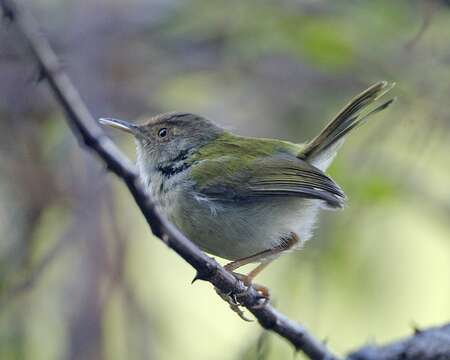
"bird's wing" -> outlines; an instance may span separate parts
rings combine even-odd
[[[242,159],[231,156],[223,156],[218,158],[200,161],[192,167],[192,177],[195,183],[195,191],[200,194],[219,201],[248,201],[270,197],[295,197],[324,200],[328,206],[335,208],[342,207],[346,196],[335,182],[318,169],[304,161],[294,157],[273,157],[257,158],[243,162]]]

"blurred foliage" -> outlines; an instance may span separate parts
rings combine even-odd
[[[368,341],[384,341],[409,334],[414,326],[424,327],[449,321],[450,313],[450,173],[447,168],[450,151],[450,47],[450,14],[448,1],[388,1],[266,0],[260,1],[178,0],[88,1],[36,0],[28,2],[61,57],[64,68],[75,82],[94,115],[134,119],[143,114],[175,110],[198,112],[241,134],[280,138],[300,142],[314,136],[348,99],[369,84],[381,79],[397,82],[398,103],[350,136],[329,172],[350,196],[345,211],[323,213],[315,236],[302,251],[282,257],[258,279],[271,288],[276,305],[289,316],[300,321],[341,354]],[[258,325],[244,323],[221,302],[208,284],[189,285],[195,272],[159,242],[153,240],[142,217],[122,185],[109,176],[93,156],[79,148],[44,84],[36,83],[37,71],[11,27],[3,22],[0,28],[0,227],[0,359],[267,359],[294,358],[292,347],[272,334],[263,333]],[[134,157],[133,142],[110,132],[130,156]]]

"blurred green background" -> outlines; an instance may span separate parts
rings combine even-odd
[[[341,355],[370,341],[383,342],[410,334],[413,327],[428,327],[450,320],[450,5],[448,1],[367,0],[363,1],[276,0],[165,0],[101,1],[35,0],[27,2],[93,114],[134,119],[142,115],[176,110],[199,113],[240,134],[279,138],[299,142],[310,140],[351,97],[377,80],[396,81],[397,103],[350,136],[329,172],[350,197],[344,212],[322,212],[315,236],[302,250],[278,260],[257,279],[271,289],[275,305],[291,318],[299,321]],[[195,271],[149,233],[146,223],[122,183],[107,173],[95,156],[79,148],[45,84],[36,82],[38,75],[14,29],[5,22],[0,26],[0,339],[0,359],[294,359],[293,347],[273,334],[264,333],[257,323],[244,323],[216,296],[209,283],[190,284]],[[107,132],[132,159],[135,147],[131,139],[116,132]]]

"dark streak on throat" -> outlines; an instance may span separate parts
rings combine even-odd
[[[186,161],[188,159],[189,149],[188,150],[184,150],[179,153],[176,158],[171,161],[167,163],[158,165],[157,169],[161,174],[167,178],[169,178],[184,171],[192,165]]]

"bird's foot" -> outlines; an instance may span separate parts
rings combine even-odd
[[[243,310],[241,308],[242,305],[238,302],[236,294],[230,293],[226,294],[221,292],[219,289],[215,288],[216,293],[226,302],[227,302],[232,311],[233,311],[243,320],[248,322],[252,322],[252,320],[246,317]]]
[[[247,294],[247,291],[250,286],[254,288],[259,294],[261,297],[261,299],[264,299],[266,304],[269,301],[270,297],[270,293],[269,289],[265,286],[251,282],[253,280],[251,276],[241,274],[233,272],[232,274],[239,280],[243,282],[247,287],[247,288],[244,292],[237,294],[236,293],[236,297],[241,297]]]
[[[230,307],[239,317],[245,321],[253,321],[246,317],[242,309],[243,306],[239,300],[241,298],[248,294],[248,290],[252,287],[258,292],[259,296],[258,303],[252,306],[253,309],[263,308],[269,301],[270,297],[270,293],[268,288],[262,285],[252,283],[252,278],[247,275],[232,272],[233,276],[247,286],[245,290],[239,293],[222,293],[219,289],[215,288],[217,293],[224,301],[228,303]]]

